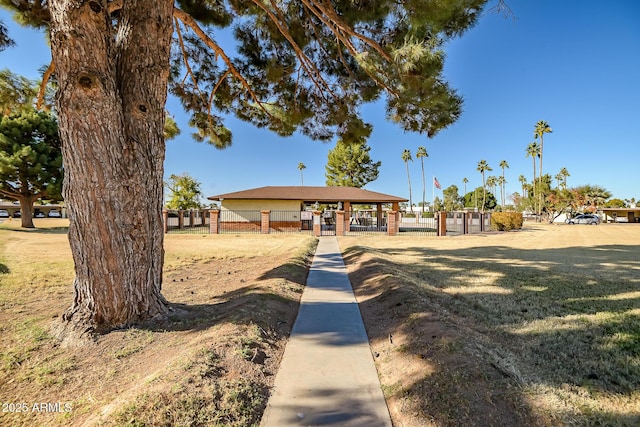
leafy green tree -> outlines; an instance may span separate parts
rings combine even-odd
[[[184,210],[191,209],[198,209],[202,208],[201,198],[202,196],[201,187],[201,183],[196,180],[186,173],[179,175],[172,174],[164,185],[169,191],[169,198],[166,204],[167,208],[172,209]]]
[[[450,211],[454,211],[460,209],[462,206],[461,199],[458,193],[458,188],[456,185],[452,185],[443,190],[443,202],[445,210]]]
[[[422,183],[423,187],[422,196],[422,212],[424,212],[425,204],[426,185],[424,169],[424,157],[428,157],[428,154],[425,147],[421,146],[419,146],[417,151],[416,153],[416,157],[420,159],[421,163],[422,177]]]
[[[434,212],[441,212],[444,210],[444,206],[443,202],[439,197],[435,197],[433,202],[434,206]]]
[[[348,142],[369,131],[360,114],[363,103],[385,102],[386,115],[402,129],[432,136],[456,121],[461,113],[462,98],[444,81],[444,44],[475,24],[487,0],[425,2],[369,1],[334,2],[311,0],[205,2],[189,0],[87,1],[0,0],[0,5],[15,12],[24,24],[50,30],[52,58],[59,89],[55,102],[61,130],[66,179],[64,195],[71,212],[70,241],[76,267],[74,305],[63,315],[68,331],[104,331],[147,319],[167,316],[169,303],[162,297],[163,234],[162,209],[165,107],[168,89],[181,100],[196,131],[193,137],[221,148],[232,143],[232,131],[225,126],[224,117],[232,116],[282,135],[302,134],[325,142],[336,135]],[[213,34],[233,34],[232,55]],[[92,221],[74,221],[74,212],[93,211]],[[226,27],[234,31],[214,31]]]
[[[329,186],[349,186],[361,188],[378,178],[381,161],[373,162],[369,153],[371,149],[365,142],[361,142],[349,143],[339,140],[335,147],[328,154],[328,160],[325,170],[326,184]]]
[[[33,109],[22,109],[12,115],[0,115],[0,196],[19,201],[21,209],[21,226],[27,228],[33,228],[32,211],[33,202],[41,198],[52,200],[60,200],[63,176],[61,147],[58,132],[58,124],[56,118],[49,112],[38,112]]]
[[[410,174],[409,169],[408,162],[413,160],[412,157],[411,153],[408,149],[404,149],[403,153],[402,153],[401,157],[406,166],[407,176],[408,179],[409,195],[410,202],[409,203],[410,208],[413,206],[412,201],[411,183],[410,178]]]
[[[575,197],[575,193],[569,190],[557,188],[556,189],[550,190],[548,195],[546,208],[549,214],[549,222],[551,223],[559,216],[563,213],[572,214]]]
[[[300,162],[299,163],[297,167],[299,169],[301,177],[301,185],[304,186],[303,170],[306,169],[306,165],[304,163]]]
[[[612,199],[607,200],[603,207],[610,208],[623,208],[627,207],[627,206],[624,200],[617,198],[612,198]]]
[[[486,187],[485,172],[494,170],[488,165],[488,164],[486,160],[482,160],[478,163],[477,168],[477,170],[481,173],[482,177],[483,186],[482,187],[483,192],[481,193],[483,194],[482,203],[481,208],[482,206],[482,212],[484,212],[485,205],[486,201]]]
[[[464,207],[471,208],[479,208],[483,212],[487,210],[493,210],[498,205],[497,200],[493,194],[494,193],[486,193],[484,206],[479,204],[482,202],[483,187],[479,187],[465,194],[462,200]]]

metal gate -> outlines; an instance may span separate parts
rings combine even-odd
[[[321,236],[336,236],[336,215],[335,211],[325,210],[321,215]]]

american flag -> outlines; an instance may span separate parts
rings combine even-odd
[[[439,182],[435,176],[434,175],[433,181],[434,179],[434,185],[437,189],[441,189],[441,186]]]

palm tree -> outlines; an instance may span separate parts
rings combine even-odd
[[[424,212],[425,206],[425,200],[426,186],[425,182],[424,165],[423,159],[424,157],[428,157],[428,154],[425,147],[421,146],[417,149],[416,157],[420,159],[421,162],[422,174],[423,191],[422,196],[422,212]]]
[[[404,162],[405,162],[407,173],[409,189],[409,207],[412,213],[412,201],[411,184],[409,171],[408,162],[413,160],[412,157],[411,153],[408,149],[404,149],[404,150],[401,157]]]
[[[307,168],[306,167],[303,162],[299,162],[298,166],[298,170],[299,168],[301,174],[301,178],[302,186],[304,186],[303,174],[303,170]]]
[[[492,169],[488,164],[486,160],[482,160],[478,163],[477,170],[482,173],[483,191],[483,199],[481,209],[482,213],[484,213],[484,209],[486,200],[486,191],[485,172],[488,171],[492,171]]]
[[[538,192],[539,204],[539,208],[542,209],[542,190],[541,192],[542,184],[543,170],[542,166],[543,162],[543,148],[544,140],[543,138],[545,133],[552,133],[552,129],[546,121],[542,121],[537,122],[534,129],[534,139],[540,139],[540,147],[539,158],[540,156],[539,165],[540,165],[538,173],[539,175],[540,191]]]
[[[564,175],[563,176],[563,187],[566,191],[567,185],[566,179],[569,175],[570,177],[570,174],[566,168],[564,167],[560,170],[560,174]]]
[[[466,190],[466,185],[469,181],[465,176],[462,181],[463,181],[464,191],[463,195],[466,195],[467,191]]]
[[[526,177],[524,175],[520,175],[519,177],[519,181],[521,184],[522,196],[525,197],[526,195],[526,188],[525,186],[527,183]]]
[[[540,155],[540,147],[537,142],[533,142],[528,145],[526,152],[527,157],[532,157],[533,165],[533,178],[532,183],[534,207],[534,210],[537,214],[537,207],[535,206],[536,202],[536,183],[537,179],[536,174],[536,157]]]
[[[501,191],[502,209],[504,211],[505,189],[506,180],[505,177],[505,168],[509,168],[509,166],[506,160],[502,160],[499,164],[502,170],[502,174],[501,179],[499,182],[501,187]]]
[[[559,172],[559,173],[555,175],[555,178],[557,182],[557,189],[560,189],[563,184],[563,177],[562,173]]]
[[[498,184],[498,180],[497,177],[492,175],[493,176],[488,176],[486,180],[486,185],[488,189],[490,189],[496,200],[498,200],[498,197],[496,197],[496,188]]]
[[[497,183],[499,187],[500,185],[501,191],[501,205],[502,211],[504,211],[505,191],[505,185],[506,181],[504,177],[502,176],[498,176],[497,179]]]

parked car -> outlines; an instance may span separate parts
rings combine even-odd
[[[0,209],[0,218],[9,218],[10,216],[7,210],[3,209]]]
[[[14,212],[13,217],[16,218],[21,218],[21,212],[22,211],[18,210]]]
[[[45,218],[45,214],[41,211],[40,210],[36,210],[33,216],[35,218]]]
[[[594,214],[582,214],[573,218],[569,218],[566,220],[567,224],[582,224],[597,225],[601,222],[601,218]]]
[[[52,210],[48,212],[48,217],[53,218],[61,218],[61,213],[57,210]]]

